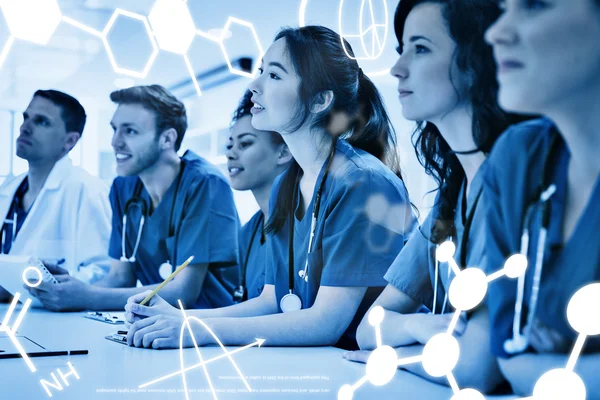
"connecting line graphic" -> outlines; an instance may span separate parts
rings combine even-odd
[[[502,269],[488,276],[479,268],[467,268],[461,271],[453,257],[456,249],[452,241],[446,241],[437,248],[436,255],[439,262],[447,262],[455,274],[448,292],[449,300],[455,311],[447,331],[433,336],[424,347],[422,355],[408,358],[397,359],[396,351],[390,346],[383,345],[380,325],[384,318],[384,309],[379,306],[373,307],[368,316],[369,324],[375,328],[377,348],[370,355],[366,364],[366,375],[353,385],[343,385],[338,392],[338,400],[352,400],[355,391],[367,382],[377,386],[383,386],[391,381],[398,367],[421,362],[427,373],[433,377],[446,377],[454,394],[451,400],[485,400],[483,394],[473,389],[460,389],[452,372],[459,360],[460,346],[453,333],[461,313],[472,309],[481,303],[486,295],[489,283],[503,276],[514,279],[523,275],[527,267],[527,258],[521,254],[516,254],[507,259]],[[567,311],[569,322],[579,335],[565,368],[552,370],[546,373],[538,380],[532,397],[522,399],[568,399],[585,400],[586,392],[584,383],[573,370],[588,335],[600,335],[600,316],[594,309],[594,305],[600,304],[600,282],[581,288],[570,300]]]
[[[373,0],[362,0],[359,12],[359,18],[358,22],[359,28],[359,34],[343,34],[343,18],[344,0],[340,0],[338,12],[338,26],[342,47],[348,58],[359,60],[373,60],[379,58],[383,52],[387,38],[389,26],[388,17],[388,10],[386,0],[380,0],[384,10],[384,23],[376,23],[373,5]],[[359,38],[364,52],[368,56],[364,57],[356,57],[350,54],[344,42],[344,38]],[[368,28],[363,30],[362,22],[364,17],[365,7],[368,1],[369,6],[370,24]],[[371,49],[368,49],[365,41],[365,37],[370,34],[371,36]],[[379,36],[378,28],[384,28],[383,41]]]
[[[339,0],[338,15],[338,31],[341,38],[360,38],[363,51],[368,55],[365,57],[358,57],[352,56],[346,48],[346,44],[342,41],[342,45],[347,57],[357,60],[373,60],[379,58],[383,52],[386,43],[389,30],[389,15],[387,5],[387,0],[380,0],[385,14],[385,20],[381,20],[379,24],[375,22],[375,13],[373,7],[373,0],[362,0],[359,12],[358,30],[360,34],[345,34],[342,19],[345,0]],[[298,25],[301,27],[307,26],[306,15],[309,0],[301,0],[298,13]],[[371,23],[367,29],[363,29],[362,24],[366,3],[369,2],[369,8]],[[377,71],[367,71],[364,73],[370,77],[385,76],[390,73],[390,68]],[[365,38],[371,33],[371,47],[370,52],[365,42]],[[383,39],[379,35],[378,28],[384,28]]]
[[[117,8],[102,31],[90,27],[72,18],[62,14],[56,0],[19,0],[0,4],[11,33],[0,52],[0,69],[16,39],[24,40],[43,45],[47,44],[58,26],[62,22],[98,38],[102,41],[113,69],[116,73],[142,79],[147,76],[160,50],[171,52],[182,56],[188,72],[198,95],[202,96],[202,92],[187,53],[195,37],[200,36],[219,45],[231,73],[245,77],[254,78],[258,70],[259,62],[251,73],[234,68],[228,56],[225,41],[229,36],[229,29],[233,23],[249,28],[258,51],[257,59],[261,59],[264,53],[256,31],[252,23],[230,16],[218,37],[195,28],[186,0],[156,0],[150,14],[146,16]],[[116,60],[108,40],[108,36],[119,16],[140,21],[143,25],[151,46],[152,51],[141,71],[137,71],[120,67]]]
[[[18,291],[15,295],[0,327],[0,332],[6,332],[11,341],[22,357],[25,361],[31,372],[36,372],[36,368],[17,339],[15,335],[31,303],[31,299],[26,299],[24,306],[19,312],[17,319],[12,327],[9,324],[12,315],[21,295]]]
[[[176,376],[181,375],[183,381],[186,398],[189,400],[187,382],[185,373],[198,368],[202,366],[206,378],[211,390],[214,399],[217,399],[216,393],[206,367],[206,365],[224,358],[228,358],[230,362],[234,367],[248,391],[253,392],[243,374],[231,356],[255,346],[261,347],[265,340],[257,338],[255,342],[232,351],[227,351],[221,341],[211,329],[199,318],[187,316],[183,307],[182,303],[178,301],[182,313],[184,318],[180,333],[180,370],[140,385],[139,388],[144,388],[149,386]],[[191,329],[190,320],[197,322],[205,328],[224,352],[224,353],[216,357],[206,360],[203,359],[201,352]],[[183,364],[183,344],[184,330],[186,327],[194,345],[195,350],[200,362],[189,367],[185,368]]]

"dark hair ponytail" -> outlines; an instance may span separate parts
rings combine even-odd
[[[338,138],[346,139],[352,146],[366,151],[375,156],[401,177],[399,158],[396,151],[396,136],[381,97],[371,80],[363,74],[356,61],[348,56],[342,46],[339,35],[330,29],[322,26],[306,26],[301,28],[285,28],[277,34],[275,40],[285,39],[287,52],[296,73],[300,77],[298,108],[297,112],[290,122],[288,130],[292,132],[303,126],[311,116],[311,109],[320,94],[326,91],[333,92],[333,101],[329,107],[316,115],[312,115],[311,129],[325,131],[331,136],[334,145]],[[265,230],[269,233],[274,233],[283,227],[294,206],[293,193],[297,175],[301,169],[294,160],[282,179],[274,208]],[[332,128],[333,119],[337,113],[344,113],[350,122],[348,126]],[[346,49],[353,56],[351,45],[344,40]]]
[[[376,157],[390,168],[396,175],[402,179],[395,132],[388,115],[382,98],[372,81],[359,68],[359,77],[358,102],[360,109],[355,120],[353,132],[347,138],[348,142],[355,147],[365,150]]]

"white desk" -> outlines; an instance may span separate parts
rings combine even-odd
[[[49,397],[40,383],[41,378],[52,382],[50,374],[54,372],[58,379],[57,367],[65,374],[69,372],[67,361],[71,362],[81,379],[68,376],[69,386],[60,391],[51,388],[54,399],[185,399],[181,375],[150,386],[143,392],[138,390],[138,386],[170,373],[180,370],[179,350],[153,350],[132,348],[109,341],[103,337],[124,328],[83,318],[83,313],[51,313],[44,310],[30,308],[18,331],[47,348],[68,350],[87,349],[90,354],[81,356],[31,358],[38,371],[32,373],[22,359],[0,359],[0,399],[45,399]],[[329,347],[315,348],[274,348],[265,347],[248,349],[232,356],[254,391],[248,392],[227,357],[206,366],[219,399],[336,399],[338,390],[342,385],[355,383],[365,375],[365,364],[350,363],[342,358],[343,350]],[[404,371],[398,371],[390,383],[382,387],[375,387],[367,382],[355,392],[354,399],[450,399],[452,395],[450,389],[428,382]],[[186,373],[190,399],[213,399],[202,367]],[[200,362],[194,349],[184,349],[183,354],[185,368]],[[222,354],[220,347],[203,347],[200,351],[205,360]],[[0,322],[9,306],[0,304]],[[19,306],[11,318],[15,321]]]

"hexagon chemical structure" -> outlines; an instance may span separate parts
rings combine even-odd
[[[196,34],[196,31],[192,17],[185,1],[181,0],[157,0],[148,17],[155,37],[160,49],[182,55],[186,54]]]
[[[221,37],[219,41],[220,46],[225,59],[228,65],[230,72],[234,74],[244,76],[250,78],[254,78],[259,67],[259,63],[256,63],[254,70],[250,73],[233,68],[227,52],[227,50],[224,44],[224,40],[231,25],[233,23],[247,27],[251,32],[258,49],[259,53],[255,59],[260,60],[264,53],[259,39],[256,31],[252,23],[230,16],[227,21],[223,30]]]
[[[61,21],[61,11],[56,0],[5,0],[0,3],[3,12],[8,26],[12,36],[15,38],[32,42],[37,44],[44,45],[48,43]]]
[[[107,24],[102,33],[102,41],[104,45],[111,63],[115,72],[137,78],[145,78],[148,73],[158,54],[159,50],[151,31],[147,18],[144,16],[120,9],[116,9]],[[107,36],[119,17],[121,15],[129,18],[138,20],[142,22],[151,44],[153,50],[149,57],[143,70],[141,71],[135,71],[119,67],[116,61],[107,38]]]
[[[158,54],[160,49],[182,55],[189,74],[198,95],[202,94],[194,71],[187,54],[193,39],[197,35],[214,42],[218,43],[231,73],[249,78],[254,78],[258,69],[258,63],[251,73],[235,69],[232,65],[224,42],[232,22],[250,29],[258,50],[257,60],[263,56],[263,50],[253,23],[233,17],[229,17],[220,37],[196,29],[188,7],[185,0],[156,0],[148,17],[118,8],[113,13],[103,31],[99,31],[61,13],[56,0],[0,0],[0,4],[8,23],[11,34],[4,45],[0,47],[0,69],[17,38],[44,45],[48,42],[61,21],[101,39],[113,68],[116,73],[142,79],[147,76]],[[107,37],[118,17],[131,18],[142,22],[153,50],[141,72],[119,67]]]

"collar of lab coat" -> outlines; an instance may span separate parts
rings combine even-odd
[[[72,160],[66,155],[56,162],[49,175],[42,189],[43,190],[55,190],[59,188],[62,182],[64,182],[66,177],[67,177],[72,166]],[[8,197],[13,198],[16,191],[27,175],[27,173],[23,173],[15,178],[7,185],[0,189],[0,197]]]

